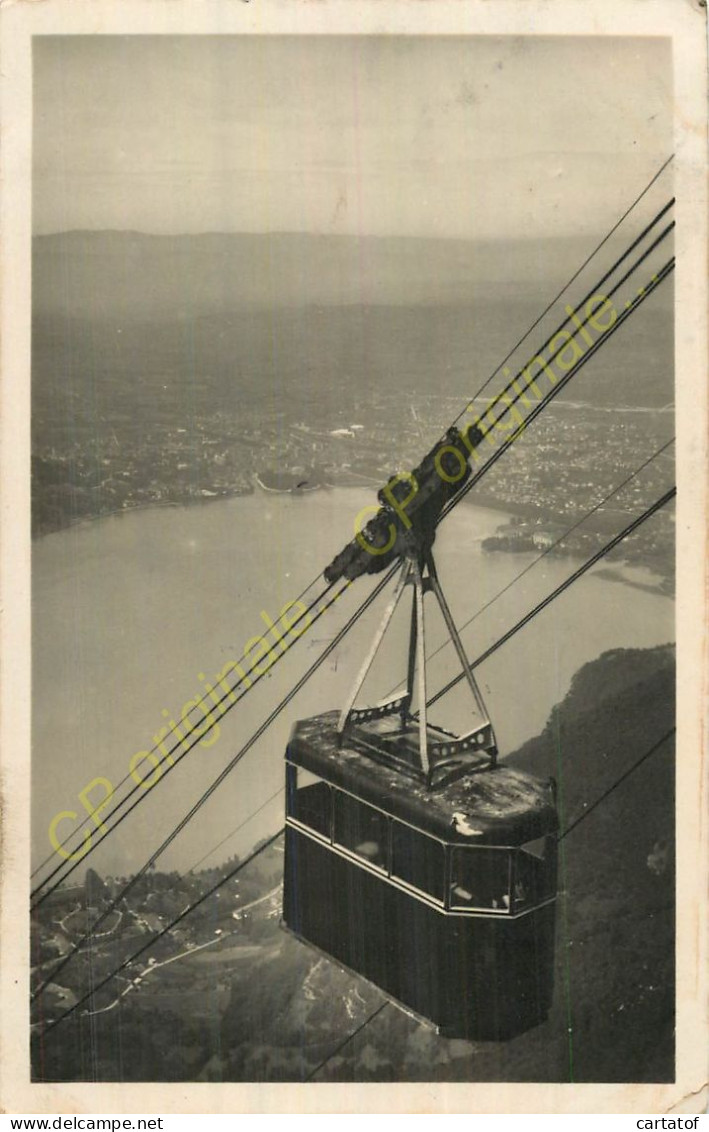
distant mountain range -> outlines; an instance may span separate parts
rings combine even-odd
[[[79,403],[109,426],[122,416],[161,411],[162,418],[183,424],[186,400],[201,412],[270,400],[283,406],[331,397],[335,406],[354,393],[366,396],[373,390],[396,395],[446,393],[465,398],[494,370],[591,250],[584,239],[492,242],[283,234],[221,234],[154,236],[135,232],[79,232],[37,237],[33,244],[33,394],[35,407],[54,420],[70,422]],[[662,406],[673,399],[672,289],[668,284],[593,363],[593,394],[580,387],[577,397],[604,405]],[[534,331],[521,364],[539,348],[564,312],[558,303],[552,316]],[[616,251],[608,244],[592,274],[577,282],[580,297]]]
[[[323,305],[375,305],[462,304],[482,298],[533,294],[540,288],[548,298],[549,286],[570,275],[592,250],[588,240],[571,239],[473,242],[455,240],[340,236],[291,233],[247,234],[150,235],[127,231],[76,231],[34,238],[33,245],[33,306],[36,314],[57,314],[72,318],[115,318],[136,321],[192,319],[242,308]]]

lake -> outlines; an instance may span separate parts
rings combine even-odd
[[[117,787],[136,752],[152,747],[156,734],[232,660],[238,659],[248,639],[266,631],[261,610],[273,618],[311,582],[352,536],[355,514],[374,499],[371,490],[339,489],[298,496],[261,493],[199,506],[154,508],[116,515],[42,537],[33,544],[33,866],[51,851],[47,830],[52,817],[61,810],[84,813],[77,794],[98,777]],[[674,640],[674,602],[650,589],[617,583],[625,568],[601,563],[477,670],[503,757],[542,729],[554,704],[562,699],[577,668],[609,648],[650,646]],[[382,596],[167,851],[157,868],[187,870],[211,852],[204,865],[213,865],[247,849],[282,823],[283,751],[294,720],[342,705],[382,610]],[[372,588],[373,579],[360,579],[329,614],[322,618],[219,725],[219,733],[194,749],[88,861],[100,872],[119,876],[140,866]],[[480,544],[507,516],[465,504],[458,507],[440,531],[435,548],[441,580],[459,628],[534,558],[526,554],[483,553]],[[577,566],[574,559],[545,559],[462,632],[468,655],[476,657]],[[403,604],[366,687],[368,703],[382,699],[405,673],[408,602]],[[463,685],[434,708],[433,720],[461,731],[473,725]],[[428,686],[433,692],[458,670],[450,646],[431,660]],[[427,623],[427,644],[432,652],[444,639],[437,610],[431,605]],[[635,568],[626,577],[647,586],[653,576]],[[109,788],[99,780],[89,795],[98,804]],[[69,819],[59,829],[62,838],[73,828]]]

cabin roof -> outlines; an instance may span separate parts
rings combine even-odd
[[[480,769],[430,792],[423,783],[358,751],[345,743],[338,748],[336,729],[338,713],[334,711],[295,723],[285,755],[289,761],[376,806],[393,816],[453,844],[470,845],[475,844],[518,845],[559,829],[549,782],[499,764],[493,769]]]

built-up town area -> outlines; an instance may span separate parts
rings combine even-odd
[[[78,521],[143,507],[204,503],[260,491],[304,491],[350,486],[377,489],[394,473],[414,467],[460,410],[458,398],[413,394],[403,412],[400,397],[385,391],[342,405],[302,406],[286,403],[270,409],[263,405],[194,415],[184,426],[146,421],[66,432],[38,411],[34,422],[33,471],[33,532],[39,536]],[[558,403],[534,422],[468,497],[470,502],[508,512],[509,520],[484,547],[515,552],[547,547],[650,457],[672,435],[672,411],[598,409],[588,405]],[[670,448],[552,552],[584,555],[595,550],[673,483],[674,448]],[[672,590],[673,560],[673,510],[667,507],[614,552],[615,558],[648,568],[662,579],[662,588]],[[484,458],[507,439],[493,434],[482,446]]]

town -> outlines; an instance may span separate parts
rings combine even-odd
[[[245,495],[256,491],[304,491],[342,487],[379,488],[395,471],[413,468],[460,409],[458,398],[413,393],[405,412],[395,393],[383,391],[338,402],[309,403],[306,421],[302,406],[247,404],[232,413],[222,410],[192,416],[188,425],[176,427],[167,420],[137,420],[72,430],[70,439],[60,424],[37,411],[34,424],[33,489],[33,533],[37,536],[86,520],[148,506],[183,506]],[[551,546],[562,532],[597,504],[670,437],[672,412],[604,408],[560,402],[531,426],[469,496],[471,503],[506,511],[512,519],[484,548],[514,551]],[[672,483],[674,451],[670,448],[558,548],[558,553],[585,554],[594,550]],[[614,553],[617,558],[651,569],[671,592],[673,571],[673,515],[664,512]],[[484,415],[485,400],[475,410]],[[483,445],[483,459],[492,449]]]

